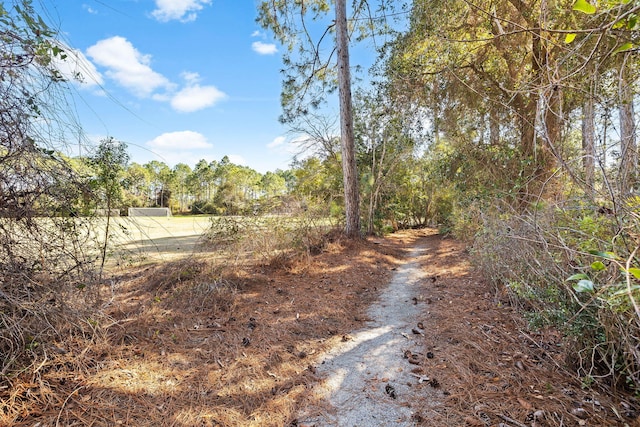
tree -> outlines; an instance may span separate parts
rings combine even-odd
[[[189,178],[192,173],[191,167],[184,163],[180,163],[175,165],[172,171],[173,179],[177,193],[177,197],[179,205],[179,211],[183,212],[187,210],[187,205],[190,199],[189,184]]]
[[[126,144],[111,137],[102,140],[97,149],[95,154],[88,159],[95,172],[93,180],[95,190],[100,191],[102,200],[105,204],[106,212],[106,223],[104,235],[104,241],[101,248],[102,252],[100,270],[100,275],[102,273],[106,259],[110,230],[112,212],[112,208],[122,196],[122,183],[123,173],[129,160]]]
[[[383,201],[388,202],[389,193],[396,193],[400,191],[397,185],[404,185],[394,179],[398,173],[404,172],[402,164],[410,162],[417,144],[416,140],[422,137],[421,132],[422,127],[417,119],[419,114],[407,106],[395,103],[382,92],[376,93],[363,93],[356,95],[356,124],[355,133],[359,167],[363,174],[363,198],[367,205],[365,221],[367,233],[371,234],[375,232],[376,224],[384,216],[379,208]]]
[[[284,112],[281,121],[290,122],[321,104],[324,99],[325,93],[334,91],[336,81],[339,93],[343,183],[345,211],[345,234],[354,239],[360,236],[360,222],[358,176],[355,155],[352,108],[348,26],[345,0],[335,0],[335,20],[315,40],[308,30],[312,25],[309,21],[318,21],[330,11],[330,3],[325,0],[314,0],[307,2],[290,2],[279,0],[267,0],[260,3],[258,20],[264,28],[272,30],[277,39],[288,48],[284,57],[285,75],[281,99]],[[322,58],[320,46],[330,31],[335,31],[335,42],[328,59]],[[332,79],[331,55],[337,52],[337,66],[336,79]],[[367,2],[358,2],[356,12],[368,8]],[[299,55],[296,61],[291,58],[295,55]]]
[[[595,178],[595,160],[596,156],[595,127],[595,97],[593,85],[590,85],[590,91],[583,103],[582,112],[582,141],[584,180],[590,200],[594,200]]]
[[[215,169],[217,163],[212,161],[211,166],[206,160],[201,159],[195,166],[188,180],[189,182],[189,186],[197,202],[207,201],[210,200],[213,183],[213,174],[212,165]]]
[[[66,99],[66,84],[53,64],[64,59],[65,53],[57,39],[58,35],[35,11],[30,0],[0,1],[0,218],[0,306],[0,373],[0,387],[11,387],[9,379],[15,376],[38,372],[36,360],[47,360],[46,350],[39,343],[56,340],[62,341],[61,331],[76,330],[87,317],[77,290],[92,283],[95,254],[90,244],[91,222],[76,217],[78,204],[93,197],[85,179],[61,153],[67,136],[72,133],[76,142],[82,135]]]
[[[170,186],[172,178],[172,171],[165,163],[155,160],[153,160],[143,165],[148,171],[151,177],[151,194],[154,206],[163,207],[170,207],[171,191]]]
[[[494,148],[499,143],[506,149],[515,148],[510,180],[516,177],[528,177],[520,183],[519,200],[525,208],[549,177],[555,166],[561,162],[565,93],[560,75],[563,64],[558,58],[565,51],[561,33],[553,29],[561,22],[565,22],[571,11],[560,8],[552,14],[545,1],[526,2],[519,0],[483,1],[478,2],[421,0],[414,3],[410,30],[396,42],[387,73],[394,81],[399,96],[408,97],[430,106],[438,130],[436,139],[442,131],[452,140],[469,138],[483,152],[487,139]]]
[[[226,155],[217,165],[214,174],[217,184],[217,190],[213,200],[216,206],[223,212],[227,214],[236,215],[249,212],[252,203],[257,197],[260,182],[262,177],[259,173],[249,167],[237,165],[230,162],[229,158]]]
[[[346,0],[336,0],[336,33],[339,96],[340,102],[340,112],[343,178],[345,198],[345,212],[346,216],[345,233],[348,237],[355,238],[360,236],[360,224],[358,178],[355,154],[352,105],[351,84],[348,43],[346,8]]]
[[[268,171],[261,177],[260,182],[260,187],[261,191],[266,198],[273,198],[284,195],[287,191],[285,178],[280,174]]]
[[[339,158],[328,157],[324,159],[316,157],[311,157],[301,160],[297,160],[292,164],[292,168],[290,172],[292,176],[289,180],[291,184],[290,194],[299,198],[302,204],[306,206],[313,206],[319,204],[333,210],[334,204],[339,203],[344,205],[342,198],[344,194],[341,190],[341,184],[339,174],[341,163]]]
[[[143,206],[147,206],[150,200],[149,197],[150,194],[151,178],[149,170],[140,164],[133,162],[127,167],[123,181],[123,186],[129,195],[130,206],[140,207]]]
[[[618,179],[619,193],[622,200],[626,199],[632,194],[637,180],[638,156],[636,138],[634,103],[634,95],[631,82],[629,76],[630,72],[629,68],[625,66],[627,61],[631,61],[631,55],[627,52],[624,56],[619,74],[619,85],[618,89],[619,103],[620,145],[620,161]]]
[[[299,148],[298,155],[307,154],[316,155],[323,158],[330,157],[339,158],[340,153],[341,139],[337,134],[336,117],[331,115],[318,114],[314,112],[310,112],[300,117],[294,122],[290,123],[290,132],[294,137],[294,141]]]

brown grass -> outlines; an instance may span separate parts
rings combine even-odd
[[[422,265],[430,274],[418,299],[424,306],[424,349],[417,365],[409,365],[433,380],[415,385],[414,419],[418,425],[441,426],[476,425],[532,425],[531,416],[540,409],[546,416],[537,426],[567,426],[580,425],[574,409],[580,407],[588,412],[587,425],[634,425],[634,404],[629,399],[582,388],[574,375],[562,368],[564,355],[559,335],[528,332],[504,296],[475,276],[460,243],[422,231],[412,231],[385,238],[355,242],[327,241],[319,255],[290,258],[276,266],[244,262],[241,268],[225,269],[220,259],[192,258],[131,270],[116,278],[115,287],[104,290],[113,296],[101,314],[87,321],[87,333],[68,336],[63,342],[47,343],[47,357],[39,368],[0,382],[0,426],[294,426],[300,409],[311,405],[322,406],[322,402],[312,402],[310,388],[317,382],[314,366],[322,361],[321,353],[346,334],[365,325],[365,312],[416,239],[428,239],[430,250]],[[435,388],[440,404],[425,400]]]
[[[423,425],[433,426],[484,425],[523,426],[568,426],[589,425],[606,426],[638,425],[637,402],[631,397],[604,390],[585,388],[576,375],[565,367],[568,350],[559,334],[553,330],[541,331],[529,331],[518,311],[512,307],[506,292],[487,285],[470,264],[462,243],[430,235],[431,255],[424,260],[423,264],[431,278],[425,285],[421,297],[427,304],[423,322],[425,327],[424,352],[420,360],[421,373],[435,379],[443,400],[441,405],[433,410],[430,401],[415,404],[428,409],[416,412]],[[583,409],[586,419],[579,417]]]
[[[156,426],[229,425],[283,426],[295,420],[296,403],[314,380],[309,361],[327,346],[331,336],[341,336],[361,323],[358,314],[375,296],[375,289],[384,285],[390,269],[398,260],[399,251],[367,242],[329,243],[321,256],[288,262],[286,268],[277,269],[257,264],[230,269],[232,274],[221,275],[220,259],[187,259],[130,271],[118,278],[104,316],[92,319],[96,334],[71,337],[56,345],[59,351],[47,351],[48,358],[37,373],[29,372],[4,381],[1,390],[0,425],[31,426],[35,424],[68,426],[75,425],[111,426],[116,425]]]

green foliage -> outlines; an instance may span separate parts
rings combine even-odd
[[[216,206],[213,202],[201,201],[194,201],[191,205],[191,214],[203,214],[220,215],[224,213],[222,209]]]
[[[640,229],[637,215],[624,216],[625,230],[617,228],[623,218],[610,215],[576,198],[573,202],[553,205],[549,203],[526,215],[513,212],[485,210],[482,227],[474,242],[474,260],[489,279],[505,285],[514,303],[523,309],[531,327],[541,328],[552,326],[564,332],[575,353],[575,361],[581,375],[610,375],[614,381],[620,381],[636,390],[640,388],[640,378],[637,374],[640,361],[632,350],[637,344],[635,337],[640,331],[640,279],[639,261],[633,249],[638,242],[630,244]]]
[[[588,1],[584,0],[576,0],[576,1],[573,6],[573,11],[578,11],[584,13],[588,15],[592,15],[596,13],[596,7],[589,3]]]
[[[100,191],[105,208],[110,208],[118,203],[122,196],[122,186],[123,174],[129,160],[129,156],[126,151],[127,147],[125,143],[116,140],[111,137],[101,141],[96,151],[92,156],[88,158],[88,164],[93,168],[94,174],[92,181],[92,185],[96,191]]]

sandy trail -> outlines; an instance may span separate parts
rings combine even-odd
[[[422,332],[418,326],[421,321],[422,305],[418,298],[420,287],[427,275],[420,267],[420,258],[428,253],[427,242],[423,240],[410,253],[407,262],[398,267],[389,285],[382,293],[377,303],[368,309],[369,322],[366,327],[344,338],[342,344],[328,352],[319,359],[317,374],[325,378],[315,390],[319,398],[329,402],[334,409],[319,416],[309,418],[299,426],[316,426],[373,427],[389,425],[398,426],[415,426],[411,404],[412,386],[419,381],[419,376],[411,372],[412,367],[405,354],[414,354],[422,351],[415,332]]]

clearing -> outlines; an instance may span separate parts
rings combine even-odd
[[[271,265],[224,266],[203,257],[171,260],[124,271],[108,290],[110,297],[103,307],[109,315],[90,321],[103,325],[91,335],[70,337],[63,342],[47,344],[46,357],[35,373],[10,379],[0,393],[0,425],[32,426],[385,426],[638,426],[635,402],[628,397],[587,387],[563,367],[566,355],[559,336],[552,331],[529,331],[505,294],[484,282],[472,269],[462,243],[436,235],[434,230],[413,230],[359,242],[327,242],[320,254]],[[188,229],[180,246],[191,242]]]

